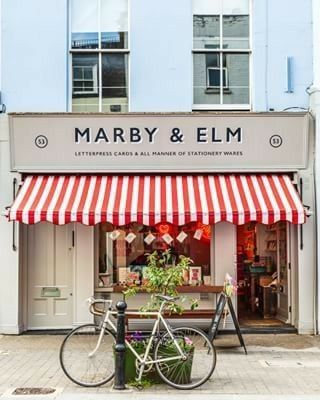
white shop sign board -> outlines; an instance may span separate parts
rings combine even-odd
[[[27,114],[9,114],[12,171],[32,173],[116,173],[133,172],[150,173],[203,172],[284,170],[294,170],[305,168],[307,164],[308,136],[309,117],[307,113],[210,113],[168,114],[75,114],[71,113],[53,114]]]

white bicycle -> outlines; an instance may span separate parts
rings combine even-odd
[[[207,381],[213,373],[216,363],[216,353],[213,345],[205,333],[195,327],[184,327],[174,328],[163,318],[163,313],[167,304],[178,299],[173,297],[158,295],[162,302],[158,312],[142,312],[134,311],[125,313],[129,315],[143,316],[156,318],[151,333],[144,341],[145,345],[142,352],[138,352],[130,342],[126,340],[127,351],[132,352],[135,358],[136,374],[136,380],[140,382],[144,374],[155,368],[161,379],[166,383],[178,389],[192,389],[201,385]],[[92,299],[90,306],[90,313],[102,316],[101,324],[86,324],[73,329],[65,338],[60,349],[60,363],[64,372],[73,382],[82,386],[91,387],[99,386],[108,382],[114,377],[114,352],[116,328],[116,323],[114,319],[117,313],[112,307],[112,300]]]

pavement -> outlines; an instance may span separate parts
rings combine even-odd
[[[129,395],[131,400],[169,400],[197,400],[263,400],[272,398],[272,400],[310,400],[315,399],[320,400],[320,336],[312,336],[291,334],[265,335],[244,335],[244,339],[247,346],[248,356],[238,344],[237,337],[233,335],[219,335],[215,342],[217,349],[217,366],[210,380],[199,388],[189,391],[179,391],[164,384],[158,384],[140,391],[134,388],[129,388],[123,392],[115,391],[110,384],[97,388],[84,388],[76,385],[67,379],[60,368],[58,354],[59,348],[64,336],[60,335],[25,335],[13,336],[0,335],[0,400],[28,399],[47,400],[98,400],[102,399],[125,400]],[[54,389],[52,394],[24,394],[14,395],[13,392],[18,388],[33,388]]]

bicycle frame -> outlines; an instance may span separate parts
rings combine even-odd
[[[185,354],[179,345],[178,341],[176,340],[171,331],[170,327],[162,315],[162,312],[167,302],[163,301],[160,307],[159,311],[153,312],[148,312],[130,311],[126,313],[127,315],[148,316],[156,316],[155,322],[153,326],[151,334],[147,342],[146,350],[143,356],[139,355],[132,346],[129,341],[125,340],[126,345],[134,355],[141,365],[139,369],[139,374],[137,380],[141,380],[144,370],[147,365],[181,359],[187,359]],[[178,356],[163,358],[155,360],[148,360],[148,359],[152,344],[160,323],[162,323],[166,331],[169,335],[178,351],[180,355]],[[110,301],[110,306],[105,315],[104,319],[102,323],[102,328],[98,340],[97,344],[94,350],[90,354],[89,352],[89,357],[92,357],[99,348],[102,341],[105,329],[109,326],[117,333],[117,330],[115,325],[110,318],[110,316],[116,316],[118,312],[111,310],[112,301]]]

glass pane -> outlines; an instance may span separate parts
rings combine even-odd
[[[229,54],[225,54],[226,62],[226,67],[224,68],[226,76],[226,87],[223,92],[223,104],[249,104],[249,54]]]
[[[71,33],[72,31],[71,46],[73,48],[79,49],[88,48],[98,48],[98,4],[98,0],[72,0],[71,9]]]
[[[220,68],[219,53],[213,53],[209,54],[203,53],[199,53],[193,55],[194,85],[194,104],[220,104],[220,87],[210,87],[210,79],[214,76],[218,81],[218,85],[220,82]]]
[[[207,79],[208,87],[215,87],[219,88],[220,86],[220,68],[208,68],[207,71]]]
[[[98,54],[83,54],[73,54],[72,61],[73,78],[72,101],[72,111],[77,112],[90,112],[99,111],[99,77]]]
[[[101,0],[101,48],[128,48],[128,0]]]
[[[127,111],[128,98],[127,89],[127,71],[128,69],[127,54],[102,54],[102,105],[103,111],[120,112]]]
[[[248,15],[249,13],[249,0],[223,0],[223,14],[226,15]]]
[[[223,48],[239,49],[248,48],[249,46],[249,15],[223,15]]]
[[[130,226],[110,228],[110,224],[100,224],[99,235],[99,277],[106,275],[112,276],[112,281],[117,284],[133,284],[140,285],[144,283],[147,262],[147,258],[146,254],[157,251],[159,255],[164,251],[170,249],[171,256],[168,262],[169,265],[176,265],[179,261],[179,256],[184,255],[192,259],[195,266],[199,267],[199,274],[195,276],[188,272],[184,275],[185,284],[198,284],[205,281],[207,285],[211,283],[209,278],[211,273],[210,260],[211,227],[198,223],[193,223],[180,227],[165,223],[150,227],[144,226],[133,221]],[[172,240],[169,245],[164,239],[163,235],[170,235]],[[196,231],[201,232],[197,240],[194,236]],[[132,234],[130,240],[126,240],[128,234]],[[101,282],[99,286],[106,286],[105,282]],[[114,234],[116,234],[116,239],[111,239]],[[109,232],[111,228],[114,232]],[[179,235],[183,231],[183,236]],[[106,280],[109,283],[111,279]]]
[[[222,4],[221,0],[193,0],[193,14],[213,15],[217,15],[221,14],[222,10],[221,4],[222,6]]]
[[[217,15],[210,16],[204,15],[194,15],[193,20],[193,27],[194,47],[195,49],[204,48],[219,48],[220,44],[220,28],[219,23],[220,17]]]

